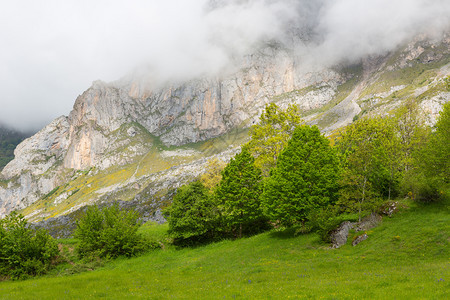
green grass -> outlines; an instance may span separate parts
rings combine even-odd
[[[125,298],[165,299],[170,298],[181,299],[280,299],[297,298],[356,299],[374,298],[379,299],[395,298],[400,299],[444,299],[450,287],[449,256],[449,239],[450,219],[448,204],[414,205],[390,218],[385,217],[381,225],[368,232],[369,238],[356,247],[350,246],[351,236],[348,244],[339,249],[331,249],[314,234],[295,236],[288,232],[269,232],[236,241],[223,241],[196,248],[178,249],[172,246],[150,252],[140,257],[113,261],[93,271],[67,276],[53,275],[20,282],[0,282],[0,294],[2,299],[53,299],[60,298],[75,299],[98,298],[116,299]],[[167,225],[146,225],[141,229],[144,234],[166,242]],[[73,245],[73,240],[64,240],[65,245]]]
[[[390,91],[391,87],[405,85],[406,87],[398,96],[413,92],[415,88],[422,87],[429,84],[429,80],[435,78],[437,75],[437,70],[441,67],[449,63],[449,58],[445,57],[444,59],[428,64],[415,63],[410,66],[403,68],[390,71],[384,71],[376,81],[369,86],[359,95],[359,100],[369,95]]]

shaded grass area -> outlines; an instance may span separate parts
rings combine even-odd
[[[223,241],[195,248],[178,249],[168,244],[166,235],[167,225],[145,225],[141,231],[144,235],[158,239],[164,244],[163,250],[155,250],[140,257],[113,261],[94,271],[60,277],[55,275],[21,282],[0,282],[1,299],[106,298],[194,299],[232,299],[236,298],[249,299],[324,298],[350,299],[361,298],[444,298],[450,288],[449,255],[449,238],[450,226],[449,203],[422,205],[411,204],[411,208],[404,210],[390,218],[384,218],[381,225],[368,232],[369,238],[353,248],[350,236],[348,244],[339,249],[331,249],[314,234],[301,235],[294,237],[291,232],[269,232],[236,241]]]

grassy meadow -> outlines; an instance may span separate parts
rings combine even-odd
[[[118,299],[126,298],[161,299],[295,299],[308,298],[343,299],[445,299],[450,289],[450,253],[449,249],[450,217],[448,203],[422,205],[408,202],[408,207],[391,217],[384,217],[381,225],[367,232],[369,238],[355,247],[351,245],[352,238],[360,233],[352,232],[346,245],[339,249],[331,249],[314,233],[294,236],[293,232],[281,232],[273,231],[234,241],[227,240],[193,248],[178,249],[168,243],[166,235],[167,225],[146,224],[141,229],[143,234],[159,240],[164,244],[163,249],[151,251],[139,257],[129,259],[123,258],[111,261],[92,271],[88,267],[85,272],[69,275],[72,266],[68,263],[61,265],[48,276],[22,281],[0,281],[0,299],[80,299],[95,298]],[[74,246],[75,240],[60,240],[65,248]]]

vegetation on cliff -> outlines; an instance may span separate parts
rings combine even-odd
[[[30,134],[26,134],[3,127],[0,123],[0,172],[4,166],[14,158],[14,150],[18,144],[24,140]]]

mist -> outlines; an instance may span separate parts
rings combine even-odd
[[[178,0],[83,1],[77,0],[59,1],[55,0],[33,1],[17,0],[3,4],[0,13],[0,38],[2,42],[0,49],[0,122],[22,130],[30,130],[42,127],[56,117],[69,113],[77,96],[89,87],[93,80],[114,81],[136,70],[143,70],[158,83],[176,80],[187,80],[198,77],[218,74],[229,68],[236,59],[250,53],[261,44],[270,41],[275,41],[293,49],[305,64],[312,66],[329,66],[340,63],[355,62],[369,55],[384,54],[395,49],[418,34],[426,33],[439,40],[450,28],[450,1],[444,0],[297,0],[231,0],[227,1],[199,0],[186,1]],[[295,37],[301,33],[302,38]]]

